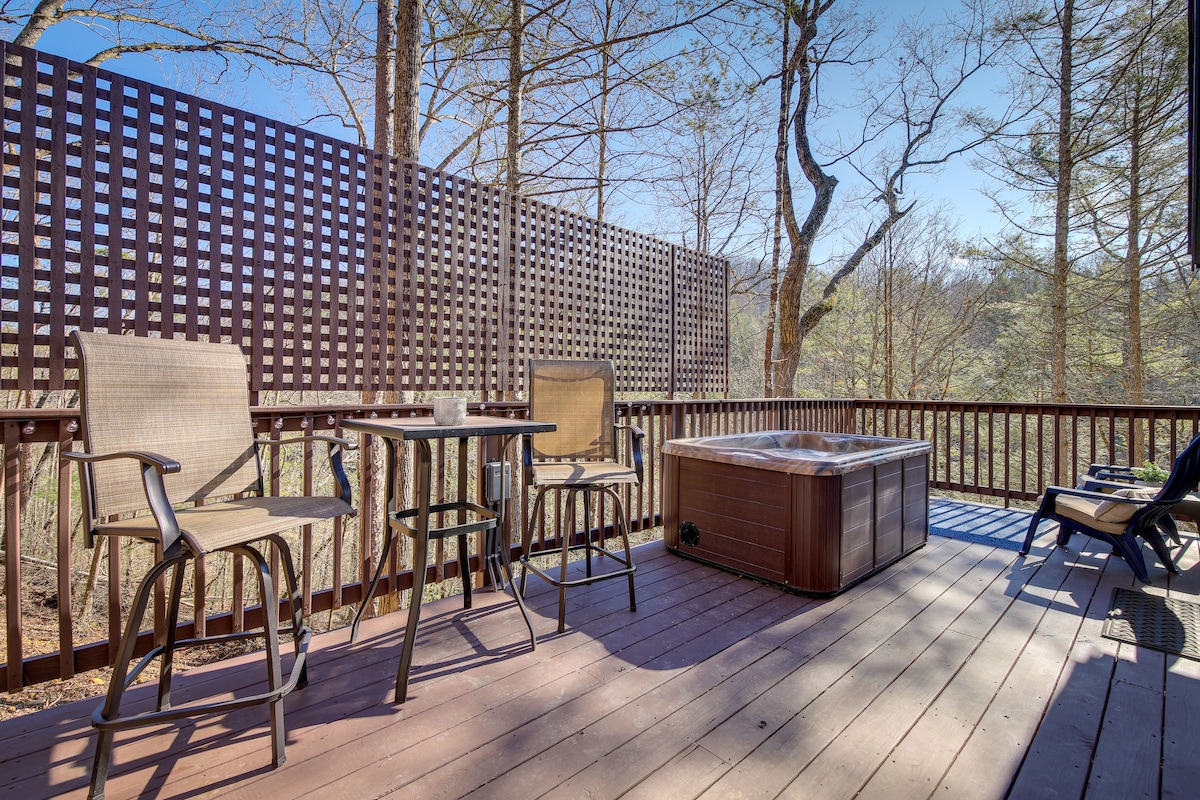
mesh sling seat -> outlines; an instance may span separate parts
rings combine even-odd
[[[1159,528],[1163,520],[1200,480],[1200,435],[1177,457],[1170,475],[1160,489],[1126,487],[1109,493],[1055,486],[1047,487],[1038,509],[1032,517],[1021,551],[1022,556],[1028,554],[1038,526],[1043,519],[1056,520],[1060,526],[1056,544],[1065,547],[1073,533],[1081,533],[1101,540],[1112,546],[1114,552],[1126,561],[1138,579],[1147,584],[1150,580],[1138,537],[1145,539],[1163,564],[1171,573],[1178,573]]]
[[[532,572],[559,589],[558,632],[565,630],[566,593],[570,588],[612,578],[627,577],[631,611],[636,611],[633,561],[629,541],[629,520],[618,488],[642,483],[643,468],[641,442],[645,434],[635,426],[615,424],[614,371],[612,361],[530,360],[528,367],[528,399],[531,419],[556,423],[556,431],[524,437],[523,456],[525,486],[534,493],[534,502],[522,534],[520,592],[525,592],[527,572]],[[535,564],[531,551],[534,530],[544,514],[546,494],[552,490],[566,493],[565,513],[559,517],[557,567]],[[623,557],[604,547],[604,525],[602,520],[596,542],[592,540],[590,496],[607,495],[613,502],[613,525],[623,544]],[[568,578],[569,552],[585,551],[586,571],[584,577]],[[584,530],[582,542],[575,542],[576,498],[582,494],[584,499]],[[626,455],[632,466],[618,459],[618,433],[625,430],[629,437]],[[603,562],[615,562],[615,568],[597,573],[593,569],[593,554]]]
[[[280,441],[256,440],[253,435],[245,360],[239,347],[231,345],[76,332],[73,339],[79,355],[83,452],[63,452],[62,457],[79,463],[88,546],[94,546],[96,536],[126,536],[154,544],[155,559],[137,588],[117,650],[107,696],[92,718],[98,732],[89,797],[103,798],[116,731],[263,704],[269,707],[273,768],[285,762],[283,696],[306,683],[306,654],[311,632],[304,624],[291,552],[281,533],[298,527],[355,513],[341,461],[341,448],[355,445],[333,436],[303,436]],[[263,626],[258,630],[178,640],[177,626],[186,566],[193,558],[223,550],[251,560],[257,576]],[[260,636],[266,638],[266,689],[255,695],[172,706],[170,694],[175,651],[188,647]],[[259,446],[326,441],[334,480],[334,496],[264,497]],[[134,666],[140,628],[156,585],[169,571],[164,633]],[[155,710],[121,716],[121,701],[126,688],[156,659],[160,663]],[[268,563],[255,541],[265,541],[278,552],[289,602],[290,625],[279,628],[280,597]],[[296,658],[287,679],[282,678],[280,635],[291,635]]]

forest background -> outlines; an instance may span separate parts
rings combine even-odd
[[[344,0],[46,0],[0,3],[0,33],[7,39],[308,127],[729,258],[733,395],[1172,404],[1194,404],[1200,396],[1200,285],[1187,256],[1187,5],[1185,0],[935,0],[926,3],[607,0],[381,0],[377,4]]]

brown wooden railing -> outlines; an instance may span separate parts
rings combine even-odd
[[[775,429],[819,430],[926,439],[935,445],[929,464],[932,488],[1015,501],[1032,499],[1057,476],[1072,476],[1092,462],[1139,463],[1150,458],[1165,466],[1200,430],[1200,408],[837,400],[703,400],[620,402],[620,416],[646,431],[646,481],[625,498],[635,529],[649,529],[661,524],[660,448],[670,438]],[[4,618],[6,666],[0,667],[7,690],[100,667],[108,662],[120,622],[121,587],[137,577],[133,553],[121,549],[92,556],[80,548],[76,477],[56,455],[61,449],[74,447],[79,423],[74,410],[2,410],[4,475]],[[305,607],[310,614],[323,614],[360,601],[378,549],[382,490],[377,448],[368,439],[349,464],[360,476],[356,502],[362,513],[342,529],[312,530],[299,537]],[[285,436],[306,431],[337,431],[342,420],[354,416],[427,414],[427,406],[342,406],[259,407],[253,416],[260,436]],[[254,623],[258,610],[207,595],[203,579],[192,592],[193,615],[184,634],[201,625],[214,632]],[[266,466],[273,489],[294,478],[321,480],[320,452],[308,449],[298,463],[272,462]],[[411,566],[394,555],[382,591],[399,592],[411,587]],[[524,415],[521,403],[489,403],[472,407],[482,413]],[[436,579],[455,578],[458,570],[442,551],[430,569]],[[509,529],[514,543],[523,520],[521,504],[515,502]],[[28,480],[39,461],[50,480],[35,485]],[[476,464],[499,456],[485,447],[472,455]],[[89,614],[106,619],[100,633],[86,624]],[[1131,457],[1128,444],[1140,440],[1145,451]],[[206,564],[205,575],[212,576],[223,566]],[[32,636],[34,618],[40,632]]]
[[[1075,485],[1077,475],[1093,463],[1142,465],[1147,459],[1168,468],[1176,456],[1200,431],[1200,407],[1108,406],[1080,406],[1059,404],[973,403],[857,400],[855,429],[865,434],[925,439],[935,445],[930,462],[932,488],[995,497],[1008,501],[1035,499],[1048,484]]]

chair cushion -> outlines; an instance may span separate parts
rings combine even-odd
[[[1073,495],[1060,494],[1055,497],[1054,510],[1058,515],[1077,522],[1088,527],[1115,535],[1124,533],[1127,526],[1128,520],[1121,522],[1109,522],[1096,519],[1096,509],[1103,502]]]
[[[1101,522],[1120,523],[1128,522],[1142,506],[1138,504],[1109,501],[1104,501],[1097,504],[1095,511],[1095,518]],[[1158,490],[1138,487],[1124,488],[1111,493],[1116,496],[1142,500],[1153,500]]]
[[[252,542],[272,534],[280,533],[305,525],[354,513],[354,509],[342,499],[331,497],[253,497],[203,505],[178,511],[176,515],[185,540],[199,554],[209,553],[230,546]],[[141,516],[96,526],[96,534],[134,536],[149,540],[159,540],[159,528],[152,516]]]
[[[605,461],[601,462],[542,462],[533,466],[532,485],[539,486],[557,485],[572,486],[580,486],[614,484],[638,484],[637,471],[620,463]]]

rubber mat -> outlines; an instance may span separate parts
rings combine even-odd
[[[1102,630],[1103,637],[1154,649],[1200,661],[1200,604],[1152,595],[1127,589],[1114,589],[1112,603]]]

